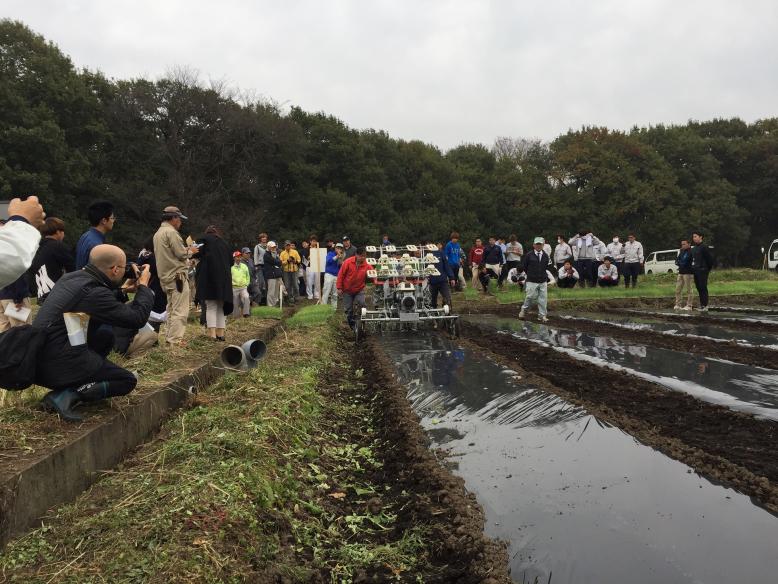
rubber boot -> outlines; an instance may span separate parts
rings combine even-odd
[[[79,422],[83,421],[83,417],[75,413],[72,409],[83,400],[81,396],[76,390],[69,389],[57,391],[51,391],[43,398],[42,402],[45,409],[58,413],[61,418],[68,422]]]
[[[83,385],[77,389],[77,393],[81,397],[82,401],[91,402],[100,401],[107,398],[107,382],[103,381],[98,382],[93,382]]]

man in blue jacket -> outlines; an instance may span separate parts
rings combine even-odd
[[[450,240],[446,245],[444,250],[450,269],[454,276],[454,282],[458,281],[459,272],[461,268],[461,247],[459,241],[459,233],[453,230],[450,235]]]
[[[693,300],[693,290],[692,286],[693,282],[692,256],[690,243],[686,238],[680,241],[681,248],[675,262],[678,267],[678,273],[675,292],[675,301],[674,310],[684,310],[688,311],[692,310]],[[687,290],[687,300],[685,306],[681,307],[681,302],[684,286]]]
[[[93,248],[98,245],[104,244],[106,240],[106,234],[112,230],[116,219],[113,205],[109,202],[101,201],[92,204],[88,209],[87,214],[90,225],[90,229],[82,234],[77,243],[76,248],[76,269],[80,271],[89,261],[90,253]]]
[[[436,276],[430,276],[428,279],[428,284],[431,296],[431,302],[432,308],[437,308],[437,304],[438,294],[442,294],[444,303],[451,307],[451,289],[456,283],[454,273],[448,261],[447,256],[443,251],[439,250],[430,253],[438,260],[434,265],[440,274]]]

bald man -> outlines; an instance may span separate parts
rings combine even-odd
[[[137,379],[132,373],[105,359],[113,346],[113,335],[104,325],[138,330],[146,324],[153,305],[154,296],[148,285],[150,277],[149,267],[145,266],[132,285],[136,293],[131,304],[120,301],[117,291],[124,281],[127,262],[124,252],[118,247],[102,244],[91,249],[88,264],[81,270],[66,274],[59,280],[36,316],[32,326],[46,329],[46,343],[38,358],[36,384],[53,390],[42,399],[44,407],[59,414],[65,421],[78,422],[83,418],[73,410],[80,402],[92,402],[116,396],[126,395],[136,387]],[[69,336],[65,321],[65,314],[83,313],[89,316],[85,343],[76,333]]]

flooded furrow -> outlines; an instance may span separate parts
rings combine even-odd
[[[693,473],[689,467],[641,444],[620,430],[524,380],[521,375],[437,335],[386,335],[379,340],[395,366],[411,402],[436,445],[449,449],[456,468],[487,513],[487,535],[509,541],[512,576],[518,582],[587,583],[773,582],[778,564],[778,518],[756,506],[746,496],[714,484]]]
[[[531,341],[544,344],[566,353],[575,358],[591,362],[596,365],[622,370],[672,389],[690,394],[699,399],[774,420],[778,420],[778,372],[768,369],[631,342],[627,342],[608,336],[574,330],[574,322],[569,329],[544,325],[534,322],[503,318],[491,315],[479,315],[477,322]]]
[[[740,313],[732,311],[724,311],[712,309],[704,313],[692,312],[675,311],[671,309],[655,309],[651,310],[633,309],[621,309],[622,312],[639,316],[672,316],[681,318],[691,321],[699,317],[711,319],[712,318],[719,319],[723,321],[732,320],[747,323],[774,325],[778,324],[778,315],[762,314]]]
[[[562,312],[556,315],[562,318],[574,322],[578,320],[587,320],[636,331],[653,331],[671,336],[686,337],[694,337],[723,342],[735,342],[741,345],[766,348],[778,351],[778,333],[767,333],[726,328],[725,324],[719,325],[702,322],[695,322],[693,318],[686,322],[675,322],[664,320],[659,317],[642,316],[638,315],[630,316],[618,313],[612,314],[603,312],[569,313]]]

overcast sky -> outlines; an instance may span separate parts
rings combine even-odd
[[[131,0],[3,0],[0,16],[17,18],[58,45],[80,67],[98,69],[112,78],[158,77],[172,66],[183,65],[197,69],[203,78],[221,79],[281,103],[333,114],[353,127],[384,129],[395,137],[423,140],[447,149],[467,141],[491,144],[496,136],[552,138],[568,129],[594,124],[623,129],[640,125],[737,116],[749,121],[778,115],[778,0],[631,0],[399,1],[343,1]]]

